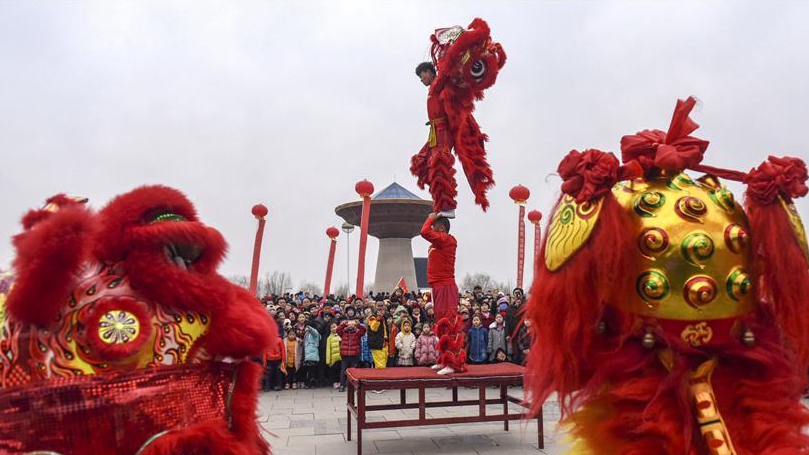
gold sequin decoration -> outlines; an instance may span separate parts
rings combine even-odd
[[[735,254],[740,254],[747,246],[749,238],[746,229],[734,223],[732,223],[725,228],[724,235],[725,244],[729,251]]]
[[[669,245],[669,240],[668,235],[662,228],[651,227],[643,230],[640,235],[638,241],[638,245],[643,255],[649,259],[654,260],[657,256],[666,251]]]
[[[752,287],[752,282],[748,274],[742,267],[736,267],[729,275],[726,281],[726,291],[729,297],[735,301],[739,301],[740,300],[749,293]]]
[[[690,196],[686,196],[677,200],[675,207],[676,213],[684,220],[692,222],[703,223],[702,218],[707,212],[707,208],[704,202],[698,198]]]
[[[683,296],[687,304],[698,309],[712,302],[717,297],[717,288],[716,284],[712,278],[704,275],[691,277],[685,284],[683,292]]]
[[[585,202],[581,204],[576,203],[575,198],[565,194],[560,201],[553,215],[549,234],[546,239],[546,252],[545,261],[547,268],[551,271],[555,271],[562,267],[570,258],[584,246],[596,224],[603,203],[603,199]]]
[[[710,235],[703,231],[696,231],[688,234],[683,240],[681,244],[681,253],[687,262],[701,269],[705,268],[705,263],[710,259],[714,252],[714,243]]]
[[[645,192],[636,197],[633,204],[635,212],[642,217],[654,217],[656,212],[662,208],[665,205],[666,199],[665,195],[660,192],[652,191],[650,192]]]

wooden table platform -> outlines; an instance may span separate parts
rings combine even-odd
[[[509,431],[509,421],[529,418],[523,412],[509,413],[508,403],[513,403],[525,408],[522,399],[509,395],[508,386],[522,386],[525,368],[511,363],[481,365],[468,365],[468,372],[442,376],[427,367],[394,367],[382,369],[369,369],[351,368],[347,370],[347,411],[348,423],[347,440],[351,441],[352,431],[352,414],[357,421],[357,454],[362,455],[362,433],[363,429],[387,428],[408,426],[441,425],[476,422],[503,421],[505,431]],[[413,419],[391,420],[367,422],[367,413],[373,411],[412,409],[419,409],[418,418]],[[456,407],[459,406],[477,406],[477,413],[473,415],[453,417],[427,418],[426,408],[437,407]],[[366,405],[366,393],[370,390],[400,390],[400,403],[377,405]],[[452,388],[452,401],[426,402],[426,392],[427,388]],[[468,400],[458,400],[458,387],[478,388],[479,394],[478,399]],[[540,449],[544,448],[542,414],[541,409],[537,416],[537,442]],[[406,394],[408,389],[418,389],[418,403],[407,403]],[[503,408],[502,413],[487,414],[486,405],[502,404]],[[486,389],[490,386],[497,386],[499,393],[497,398],[487,398]]]

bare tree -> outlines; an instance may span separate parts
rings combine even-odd
[[[244,288],[247,289],[249,285],[249,281],[247,277],[244,275],[233,275],[228,278],[228,280],[234,284],[235,284]]]
[[[282,294],[292,287],[292,279],[290,274],[286,272],[273,271],[272,273],[267,273],[263,278],[258,280],[257,288],[260,295],[273,294],[277,295]]]
[[[349,286],[348,283],[341,283],[337,288],[332,291],[331,292],[336,296],[341,296],[345,298],[346,297],[350,294]]]
[[[510,292],[510,282],[500,282],[494,279],[490,274],[482,272],[476,272],[471,274],[469,273],[465,274],[460,284],[461,292],[470,291],[476,286],[480,286],[484,291],[495,290],[506,293]]]
[[[314,282],[310,281],[303,280],[300,284],[299,290],[300,290],[306,293],[307,292],[313,295],[315,294],[322,295],[322,290],[321,286]]]

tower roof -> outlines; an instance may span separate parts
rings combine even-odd
[[[388,186],[380,191],[372,197],[373,200],[384,199],[404,199],[423,200],[397,183],[394,182]]]

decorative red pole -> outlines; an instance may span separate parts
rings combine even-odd
[[[524,264],[524,248],[525,226],[524,222],[525,214],[525,205],[530,195],[529,189],[521,185],[517,185],[510,190],[509,195],[519,207],[518,234],[518,247],[517,270],[517,287],[522,288]]]
[[[327,236],[331,239],[325,280],[323,296],[325,297],[329,295],[331,281],[336,249],[336,239],[339,235],[339,230],[332,226],[327,229],[326,232]]]
[[[540,222],[542,218],[542,213],[537,210],[533,210],[527,214],[527,217],[531,223],[533,223],[535,227],[534,240],[534,253],[533,262],[535,262],[538,256],[540,251],[541,237],[541,229]]]
[[[254,295],[256,294],[257,280],[262,241],[265,222],[265,218],[268,213],[267,207],[262,204],[253,205],[251,212],[255,216],[259,223],[255,239],[249,288],[249,292]]]
[[[366,180],[362,180],[355,185],[355,190],[363,199],[361,223],[361,231],[359,249],[358,270],[357,275],[356,296],[363,296],[365,258],[370,210],[371,199],[370,197],[374,190],[373,184]]]

